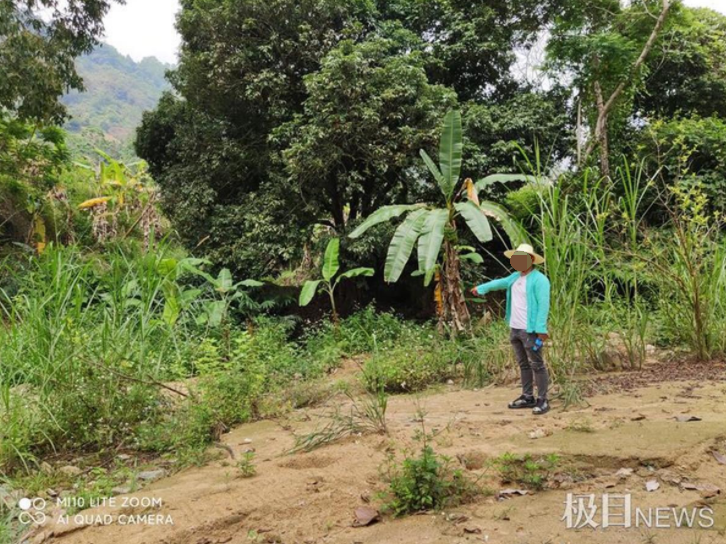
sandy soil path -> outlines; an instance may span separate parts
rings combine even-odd
[[[609,543],[705,544],[726,542],[726,469],[711,452],[726,453],[726,381],[713,380],[705,383],[666,382],[628,391],[591,397],[589,407],[564,412],[556,408],[545,417],[535,417],[528,411],[508,411],[505,404],[516,395],[515,387],[491,387],[477,392],[446,386],[419,396],[391,397],[388,409],[389,434],[355,437],[304,454],[286,455],[297,434],[316,427],[338,399],[326,406],[295,412],[284,420],[259,422],[238,427],[223,438],[239,457],[246,448],[255,448],[257,476],[241,479],[236,468],[224,459],[159,480],[131,497],[157,499],[160,507],[103,507],[84,511],[82,516],[149,514],[173,521],[173,525],[121,525],[116,521],[108,525],[78,524],[60,524],[53,518],[34,537],[34,541],[55,544],[236,544],[254,542],[311,543],[452,543],[477,542],[530,544]],[[354,509],[368,501],[378,506],[376,494],[386,488],[380,473],[389,452],[417,447],[412,438],[417,428],[416,414],[423,406],[427,430],[435,432],[434,449],[453,458],[455,463],[466,460],[495,491],[512,486],[501,482],[493,469],[478,468],[488,460],[506,453],[558,453],[562,459],[552,483],[552,489],[503,500],[485,495],[473,503],[446,512],[390,519],[362,528],[352,527]],[[630,494],[633,508],[698,508],[708,504],[714,511],[714,526],[709,529],[622,527],[568,529],[563,518],[567,494],[594,494],[599,506],[603,494]],[[659,489],[649,492],[644,488],[648,480],[657,480]],[[622,468],[633,468],[631,476],[619,477],[615,472]],[[679,422],[679,416],[697,416],[700,421]],[[601,522],[601,505],[595,520]],[[545,436],[533,440],[532,432]],[[708,491],[716,486],[723,492]]]

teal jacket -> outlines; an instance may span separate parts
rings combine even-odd
[[[527,332],[547,334],[547,324],[550,302],[550,282],[544,274],[535,269],[527,275],[526,289],[527,303]],[[506,277],[496,279],[480,285],[476,288],[478,295],[483,295],[491,291],[506,289],[506,320],[509,324],[511,313],[511,290],[513,282],[520,276],[520,272],[516,272]]]

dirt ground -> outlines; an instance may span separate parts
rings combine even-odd
[[[726,464],[726,381],[722,372],[697,380],[668,381],[667,366],[644,371],[665,381],[644,386],[628,374],[618,388],[618,378],[608,377],[608,393],[589,397],[589,406],[563,411],[556,401],[550,414],[539,417],[525,411],[508,410],[505,405],[517,395],[516,385],[465,391],[449,384],[417,396],[405,395],[390,397],[387,416],[389,434],[356,436],[307,453],[285,454],[294,443],[294,437],[320,426],[342,396],[321,407],[293,412],[287,418],[242,425],[222,438],[239,459],[245,450],[255,449],[256,477],[242,478],[233,462],[222,458],[200,468],[192,468],[156,482],[131,496],[161,500],[156,507],[121,507],[122,496],[115,505],[82,511],[82,516],[157,513],[166,524],[120,525],[117,520],[109,524],[59,523],[55,515],[30,540],[55,544],[235,544],[254,542],[311,543],[511,543],[520,544],[615,543],[726,543]],[[495,492],[449,511],[393,519],[388,516],[368,527],[352,527],[356,507],[381,505],[378,493],[386,489],[381,473],[389,453],[417,447],[413,439],[422,409],[427,430],[434,434],[434,451],[446,455]],[[712,528],[675,528],[672,516],[656,527],[602,527],[602,495],[619,496],[630,494],[633,510],[712,507],[714,520]],[[507,452],[522,454],[556,453],[561,457],[545,491],[510,496],[498,494],[503,488],[522,488],[500,480],[500,474],[486,462]],[[568,528],[564,518],[567,494],[595,496],[597,527]],[[648,481],[657,481],[658,489],[646,491]],[[619,469],[632,469],[632,474],[617,475]]]

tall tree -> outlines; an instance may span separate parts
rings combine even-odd
[[[178,25],[182,38],[180,65],[171,78],[176,94],[163,99],[157,110],[145,117],[136,142],[137,153],[148,161],[160,186],[165,208],[185,241],[212,257],[237,258],[236,267],[259,267],[263,261],[246,250],[264,239],[265,273],[293,249],[284,246],[292,235],[305,241],[310,226],[321,221],[342,229],[349,220],[381,205],[403,202],[422,187],[407,170],[421,170],[411,159],[411,150],[431,144],[438,115],[463,99],[492,105],[512,100],[516,87],[510,74],[515,46],[529,43],[561,0],[480,0],[474,3],[455,0],[340,1],[336,0],[225,0],[215,1],[183,0]],[[262,236],[239,215],[255,216],[254,226],[267,225]],[[533,127],[521,127],[517,134],[528,137]],[[295,225],[278,234],[274,225]],[[255,210],[254,200],[264,200],[265,205]],[[236,218],[224,225],[219,218]],[[487,134],[487,141],[496,140],[495,134]],[[254,240],[249,237],[253,229],[258,235]]]
[[[574,76],[581,104],[588,114],[591,133],[582,161],[586,161],[595,149],[599,150],[601,174],[610,177],[610,121],[617,109],[620,115],[617,121],[621,126],[626,122],[632,107],[633,96],[643,79],[645,62],[663,30],[672,6],[672,0],[636,0],[624,9],[619,0],[588,0],[584,2],[573,2],[568,5],[554,27],[548,50],[551,67]]]
[[[74,62],[76,57],[91,50],[104,30],[102,21],[113,1],[124,4],[123,0],[0,0],[0,67],[2,74],[0,81],[0,107],[16,114],[21,119],[49,124],[62,122],[65,117],[65,108],[59,103],[59,98],[71,89],[82,89],[82,81],[76,71]]]
[[[347,221],[368,215],[383,204],[396,200],[404,201],[421,191],[416,177],[404,174],[418,163],[411,159],[417,151],[435,141],[440,116],[456,103],[456,96],[449,88],[428,83],[421,54],[422,45],[415,35],[396,26],[390,31],[357,44],[351,41],[343,42],[326,56],[319,71],[306,77],[305,82],[308,97],[303,104],[303,111],[274,132],[273,138],[282,148],[281,159],[290,183],[310,208],[310,214],[321,214],[320,222],[332,221],[332,226],[343,230]]]
[[[646,62],[646,77],[643,85],[636,94],[634,108],[641,116],[672,117],[680,113],[684,115],[697,114],[703,117],[715,115],[726,118],[726,20],[726,16],[710,9],[681,7],[671,13],[669,27],[655,45]]]

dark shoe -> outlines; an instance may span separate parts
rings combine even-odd
[[[545,399],[538,398],[535,405],[533,409],[533,414],[538,415],[542,415],[546,413],[550,410],[550,406],[547,400]]]
[[[536,402],[534,396],[527,396],[523,395],[508,404],[508,408],[513,409],[531,408],[536,406]]]

